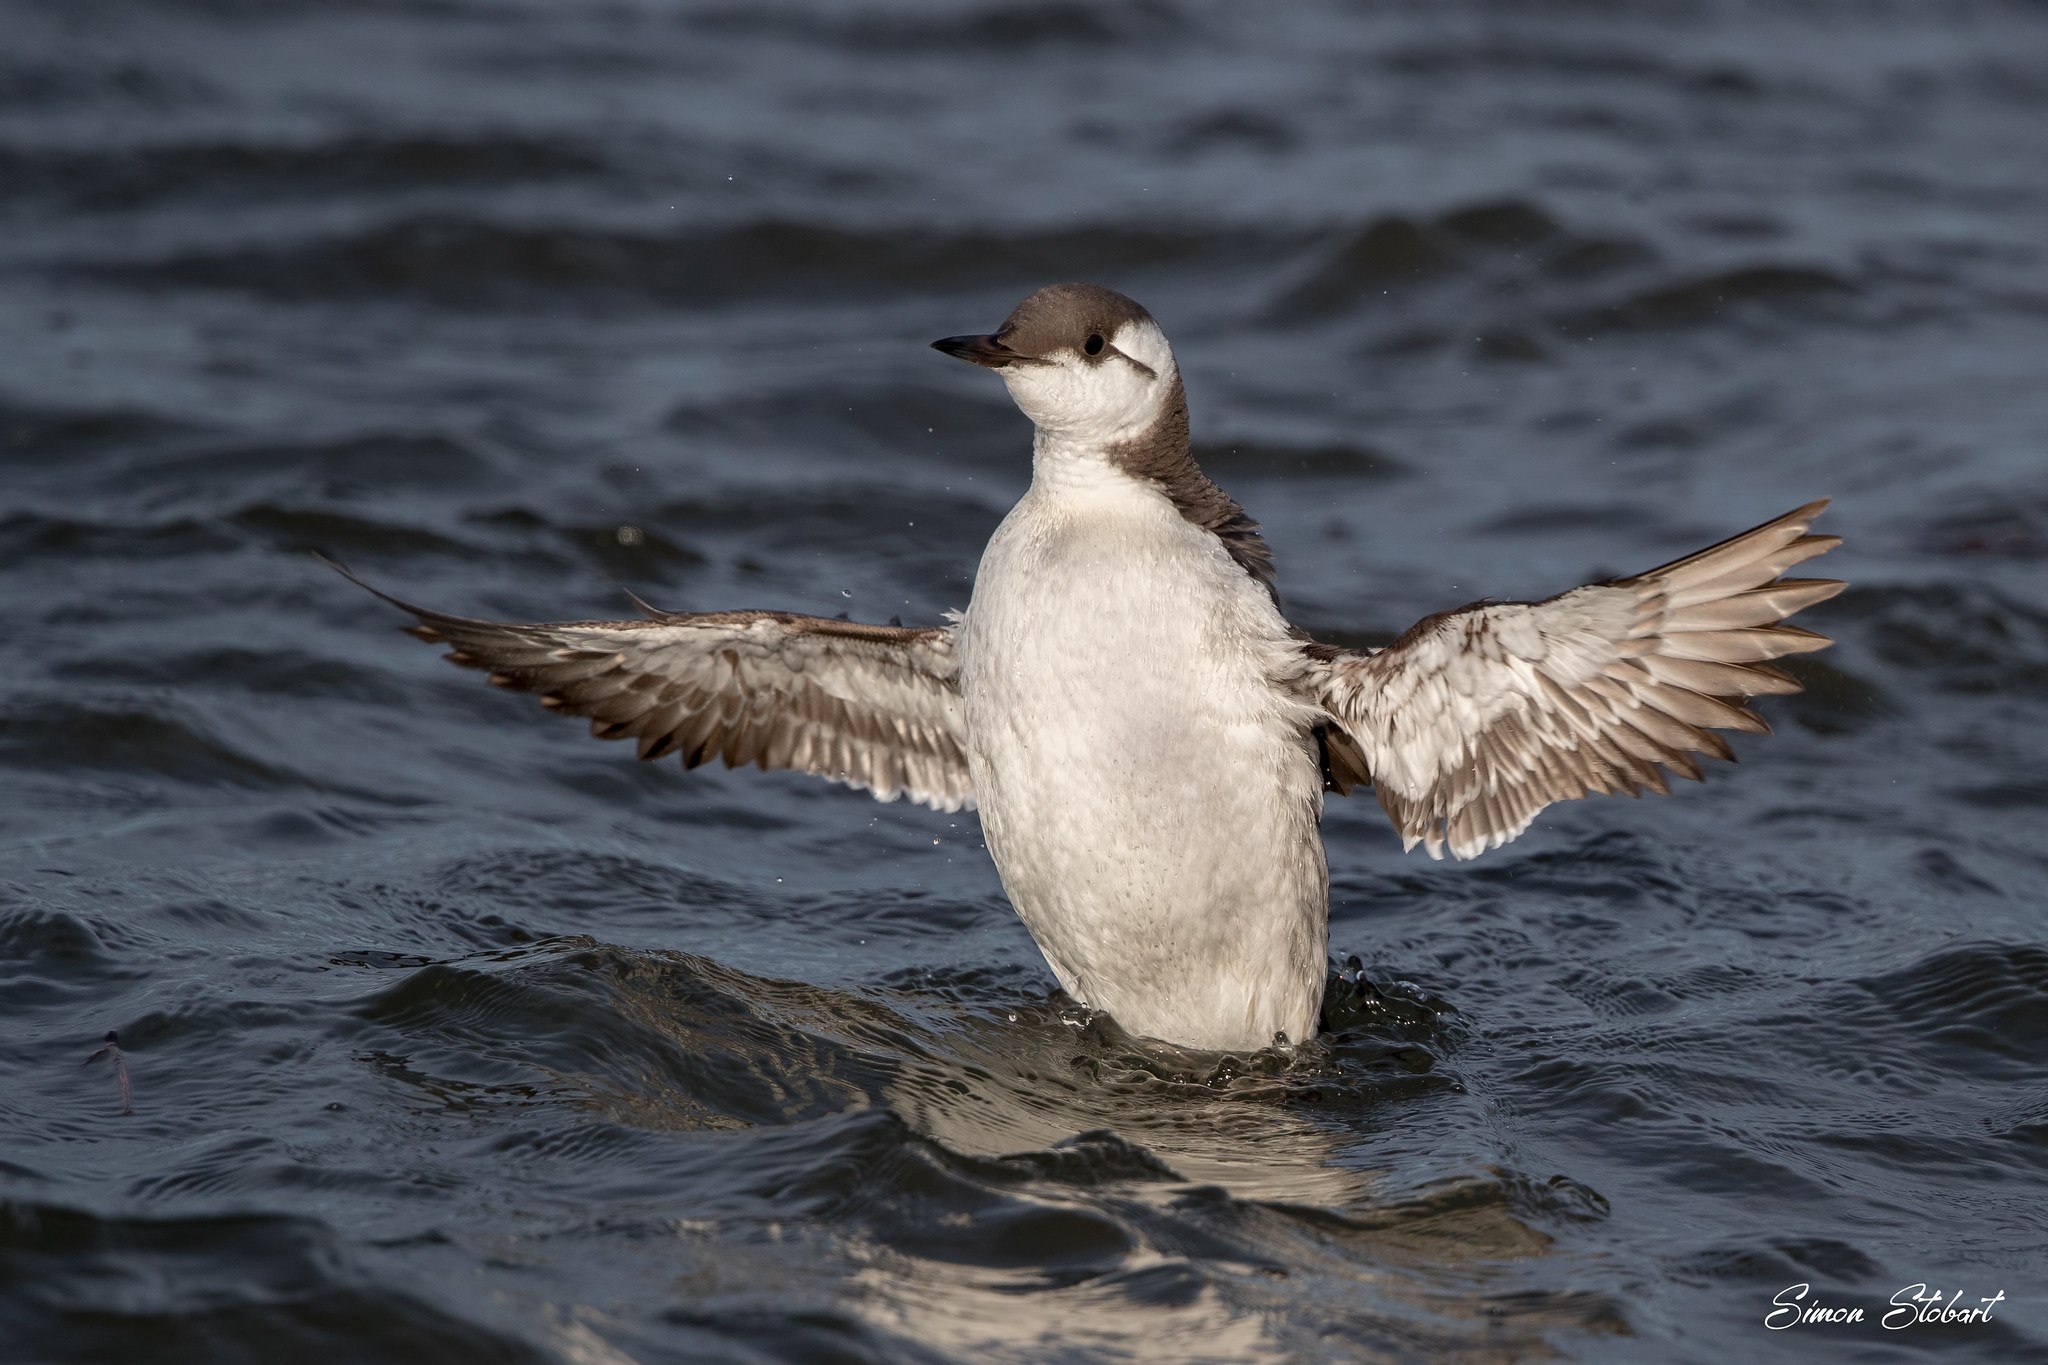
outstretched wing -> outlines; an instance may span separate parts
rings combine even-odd
[[[771,611],[668,613],[639,604],[650,619],[542,624],[501,623],[454,616],[409,604],[372,588],[337,564],[331,567],[419,620],[408,632],[428,642],[449,644],[449,661],[485,670],[494,685],[535,693],[548,709],[591,719],[592,734],[605,739],[635,738],[643,761],[678,752],[687,768],[721,757],[726,765],[807,771],[894,800],[900,795],[946,812],[973,805],[951,628],[881,626]]]
[[[1715,728],[1765,732],[1769,727],[1742,702],[1752,695],[1798,693],[1799,683],[1761,661],[1825,648],[1830,639],[1780,621],[1843,590],[1843,581],[1779,578],[1786,569],[1839,545],[1839,537],[1807,534],[1823,499],[1678,561],[1632,577],[1576,589],[1539,603],[1482,603],[1426,618],[1381,652],[1339,654],[1310,663],[1321,703],[1363,751],[1380,801],[1409,849],[1422,842],[1432,857],[1469,858],[1514,839],[1549,804],[1596,793],[1637,795],[1639,786],[1669,793],[1660,765],[1698,781],[1697,753],[1734,758]]]

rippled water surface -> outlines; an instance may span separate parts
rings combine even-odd
[[[0,1293],[6,1361],[523,1361],[2044,1358],[2048,1329],[2048,10],[2030,3],[943,4],[506,0],[0,0]],[[1672,801],[1578,803],[1471,866],[1407,858],[1367,797],[1331,805],[1332,1031],[1291,1059],[1169,1056],[1064,1002],[1002,895],[972,819],[884,805],[804,778],[648,765],[442,663],[305,552],[319,546],[422,602],[527,620],[616,615],[627,586],[670,608],[765,606],[925,623],[965,601],[981,544],[1025,482],[1027,428],[991,378],[929,352],[930,337],[989,328],[1032,286],[1094,278],[1141,297],[1178,344],[1205,463],[1269,528],[1291,614],[1327,639],[1381,641],[1427,611],[1645,568],[1824,493],[1850,593],[1810,614],[1840,647],[1796,664],[1810,691],[1766,707],[1778,731]],[[1875,1309],[1914,1282],[2003,1301],[1990,1325],[1883,1331]],[[1765,1331],[1771,1296],[1798,1282],[1870,1322]],[[107,1062],[80,1064],[118,1029],[135,1112]]]

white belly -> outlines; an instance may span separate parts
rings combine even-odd
[[[1286,626],[1263,589],[1150,488],[1120,479],[1119,485],[1027,495],[989,543],[963,630],[962,679],[973,780],[987,841],[1010,898],[1066,990],[1135,1033],[1194,1047],[1242,1050],[1313,1035],[1325,973],[1327,876],[1318,829],[1322,788],[1308,711],[1269,681]]]

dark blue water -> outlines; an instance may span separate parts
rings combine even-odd
[[[840,4],[526,0],[0,0],[0,1359],[11,1361],[1029,1361],[1123,1359],[2019,1360],[2048,1354],[2048,9],[2032,3]],[[965,602],[980,546],[1027,478],[1026,426],[991,379],[926,350],[929,338],[989,328],[1031,287],[1094,278],[1145,301],[1177,344],[1206,466],[1267,525],[1291,614],[1324,638],[1367,643],[1475,596],[1530,597],[1658,563],[1822,494],[1850,593],[1800,619],[1841,643],[1797,665],[1808,692],[1765,707],[1777,731],[1672,800],[1580,802],[1471,866],[1406,858],[1369,797],[1330,807],[1335,953],[1361,959],[1333,988],[1329,1034],[1299,1056],[1186,1067],[1064,1003],[1002,895],[971,818],[885,805],[799,777],[650,766],[440,662],[307,549],[444,609],[533,620],[616,615],[627,586],[670,608],[764,606],[924,623]],[[1883,1328],[1886,1300],[1915,1283],[2000,1302],[1990,1324]],[[1767,1331],[1772,1297],[1795,1283],[1865,1322]],[[127,1054],[132,1115],[107,1061],[81,1066],[111,1029]]]

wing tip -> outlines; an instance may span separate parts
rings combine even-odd
[[[430,643],[438,643],[446,639],[446,635],[435,628],[435,622],[452,625],[473,625],[486,624],[415,605],[380,589],[365,580],[340,561],[316,549],[308,552],[315,560],[373,596],[418,619],[419,625],[402,628],[405,632]]]
[[[673,612],[653,606],[631,589],[623,589],[625,595],[646,618],[657,623],[667,623],[681,619],[688,614]]]

